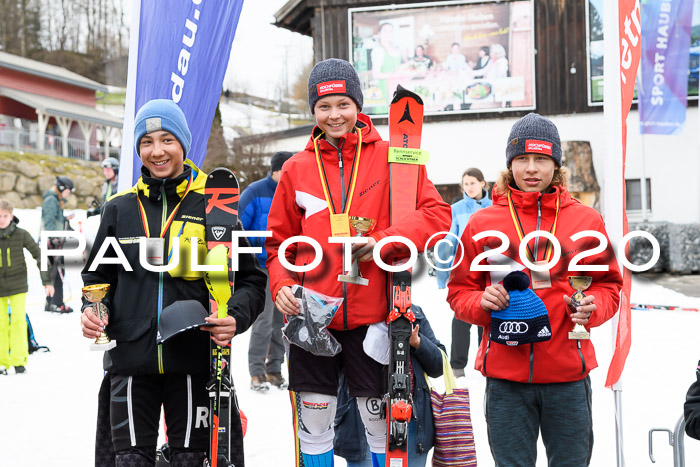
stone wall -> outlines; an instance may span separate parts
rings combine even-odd
[[[8,152],[0,152],[0,198],[6,198],[17,208],[33,208],[42,206],[44,192],[55,184],[56,176],[67,176],[75,182],[75,192],[68,199],[65,204],[65,209],[86,209],[91,206],[93,200],[100,197],[104,176],[99,162],[72,159],[55,156],[46,156],[33,154]]]
[[[676,274],[700,273],[700,224],[675,224],[663,222],[657,223],[638,223],[629,225],[629,231],[641,230],[651,233],[660,244],[660,256],[654,267],[649,271],[654,272],[668,272]],[[630,255],[632,264],[645,264],[652,258],[652,247],[650,241],[637,237],[630,241]]]

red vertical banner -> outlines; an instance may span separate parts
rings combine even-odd
[[[619,36],[621,101],[622,157],[622,177],[619,181],[622,185],[621,213],[622,217],[622,236],[626,235],[629,231],[626,213],[625,173],[624,168],[626,164],[627,118],[634,97],[635,81],[641,56],[641,28],[640,5],[639,0],[619,0],[619,16],[618,21]],[[606,379],[605,387],[612,387],[620,379],[631,344],[631,308],[630,304],[631,286],[631,272],[626,268],[622,268],[623,274],[623,286],[618,314],[615,348]],[[629,255],[629,243],[624,254]]]

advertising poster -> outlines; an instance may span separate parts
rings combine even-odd
[[[603,11],[604,0],[587,0],[588,57],[589,86],[588,87],[589,105],[603,105],[603,64],[604,56]],[[700,0],[693,0],[691,24],[690,50],[687,70],[688,82],[687,96],[691,99],[697,99],[700,65]]]
[[[363,112],[372,115],[384,115],[388,113],[388,105],[398,84],[419,94],[424,100],[426,113],[454,113],[535,109],[533,4],[529,1],[467,3],[459,2],[442,2],[424,3],[419,6],[358,8],[349,10],[351,60],[359,73],[365,98]]]

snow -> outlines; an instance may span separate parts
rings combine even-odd
[[[29,256],[29,288],[27,307],[39,344],[50,346],[51,352],[30,355],[26,374],[0,377],[0,465],[17,467],[46,465],[61,466],[93,466],[97,393],[102,378],[101,353],[89,351],[90,341],[81,335],[78,312],[64,315],[43,312],[44,295],[36,265]],[[665,433],[655,435],[654,453],[657,463],[652,465],[648,455],[648,433],[651,428],[673,428],[681,415],[686,391],[695,378],[695,367],[700,355],[700,340],[696,338],[698,313],[677,311],[634,311],[632,315],[632,348],[623,374],[622,411],[626,466],[673,466],[673,452]],[[235,338],[232,345],[233,375],[241,407],[248,418],[248,430],[245,440],[247,466],[293,465],[293,437],[288,392],[274,389],[265,394],[250,391],[247,358],[249,332]],[[616,466],[616,443],[613,392],[603,387],[612,352],[610,322],[592,332],[600,367],[592,372],[595,445],[591,466]],[[437,336],[449,348],[452,312],[445,301],[446,291],[437,289],[434,279],[423,275],[415,280],[412,299],[426,311]],[[489,449],[483,412],[484,378],[472,368],[477,347],[472,345],[466,377],[458,379],[458,385],[469,387],[478,462],[480,466],[494,466]],[[700,300],[677,293],[635,276],[632,291],[632,302],[662,305],[676,305],[698,308]],[[80,266],[71,266],[67,271],[66,300],[72,308],[80,308]],[[36,234],[38,230],[40,210],[15,210],[21,226]],[[697,465],[700,458],[700,442],[685,437],[686,465]],[[85,211],[76,211],[75,228],[94,228],[95,218],[85,221]],[[546,466],[545,450],[541,445],[537,465]],[[344,466],[345,462],[337,458],[337,466]]]

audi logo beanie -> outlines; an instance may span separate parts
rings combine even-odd
[[[525,154],[533,153],[546,155],[553,159],[558,168],[562,166],[562,156],[560,138],[557,128],[550,120],[536,113],[529,113],[514,124],[509,135],[506,150],[506,166],[510,167],[513,159],[518,156]]]
[[[530,288],[530,279],[523,271],[515,271],[508,274],[503,281],[503,285],[508,291],[510,298],[508,307],[503,310],[492,312],[489,335],[491,341],[509,346],[513,346],[544,341],[551,339],[551,328],[546,307],[540,298]]]
[[[363,106],[363,96],[359,77],[353,66],[348,62],[344,60],[335,58],[330,58],[317,63],[312,70],[308,79],[308,101],[311,114],[313,115],[316,102],[321,98],[328,95],[346,95],[352,99],[358,106],[358,111],[361,111]]]

